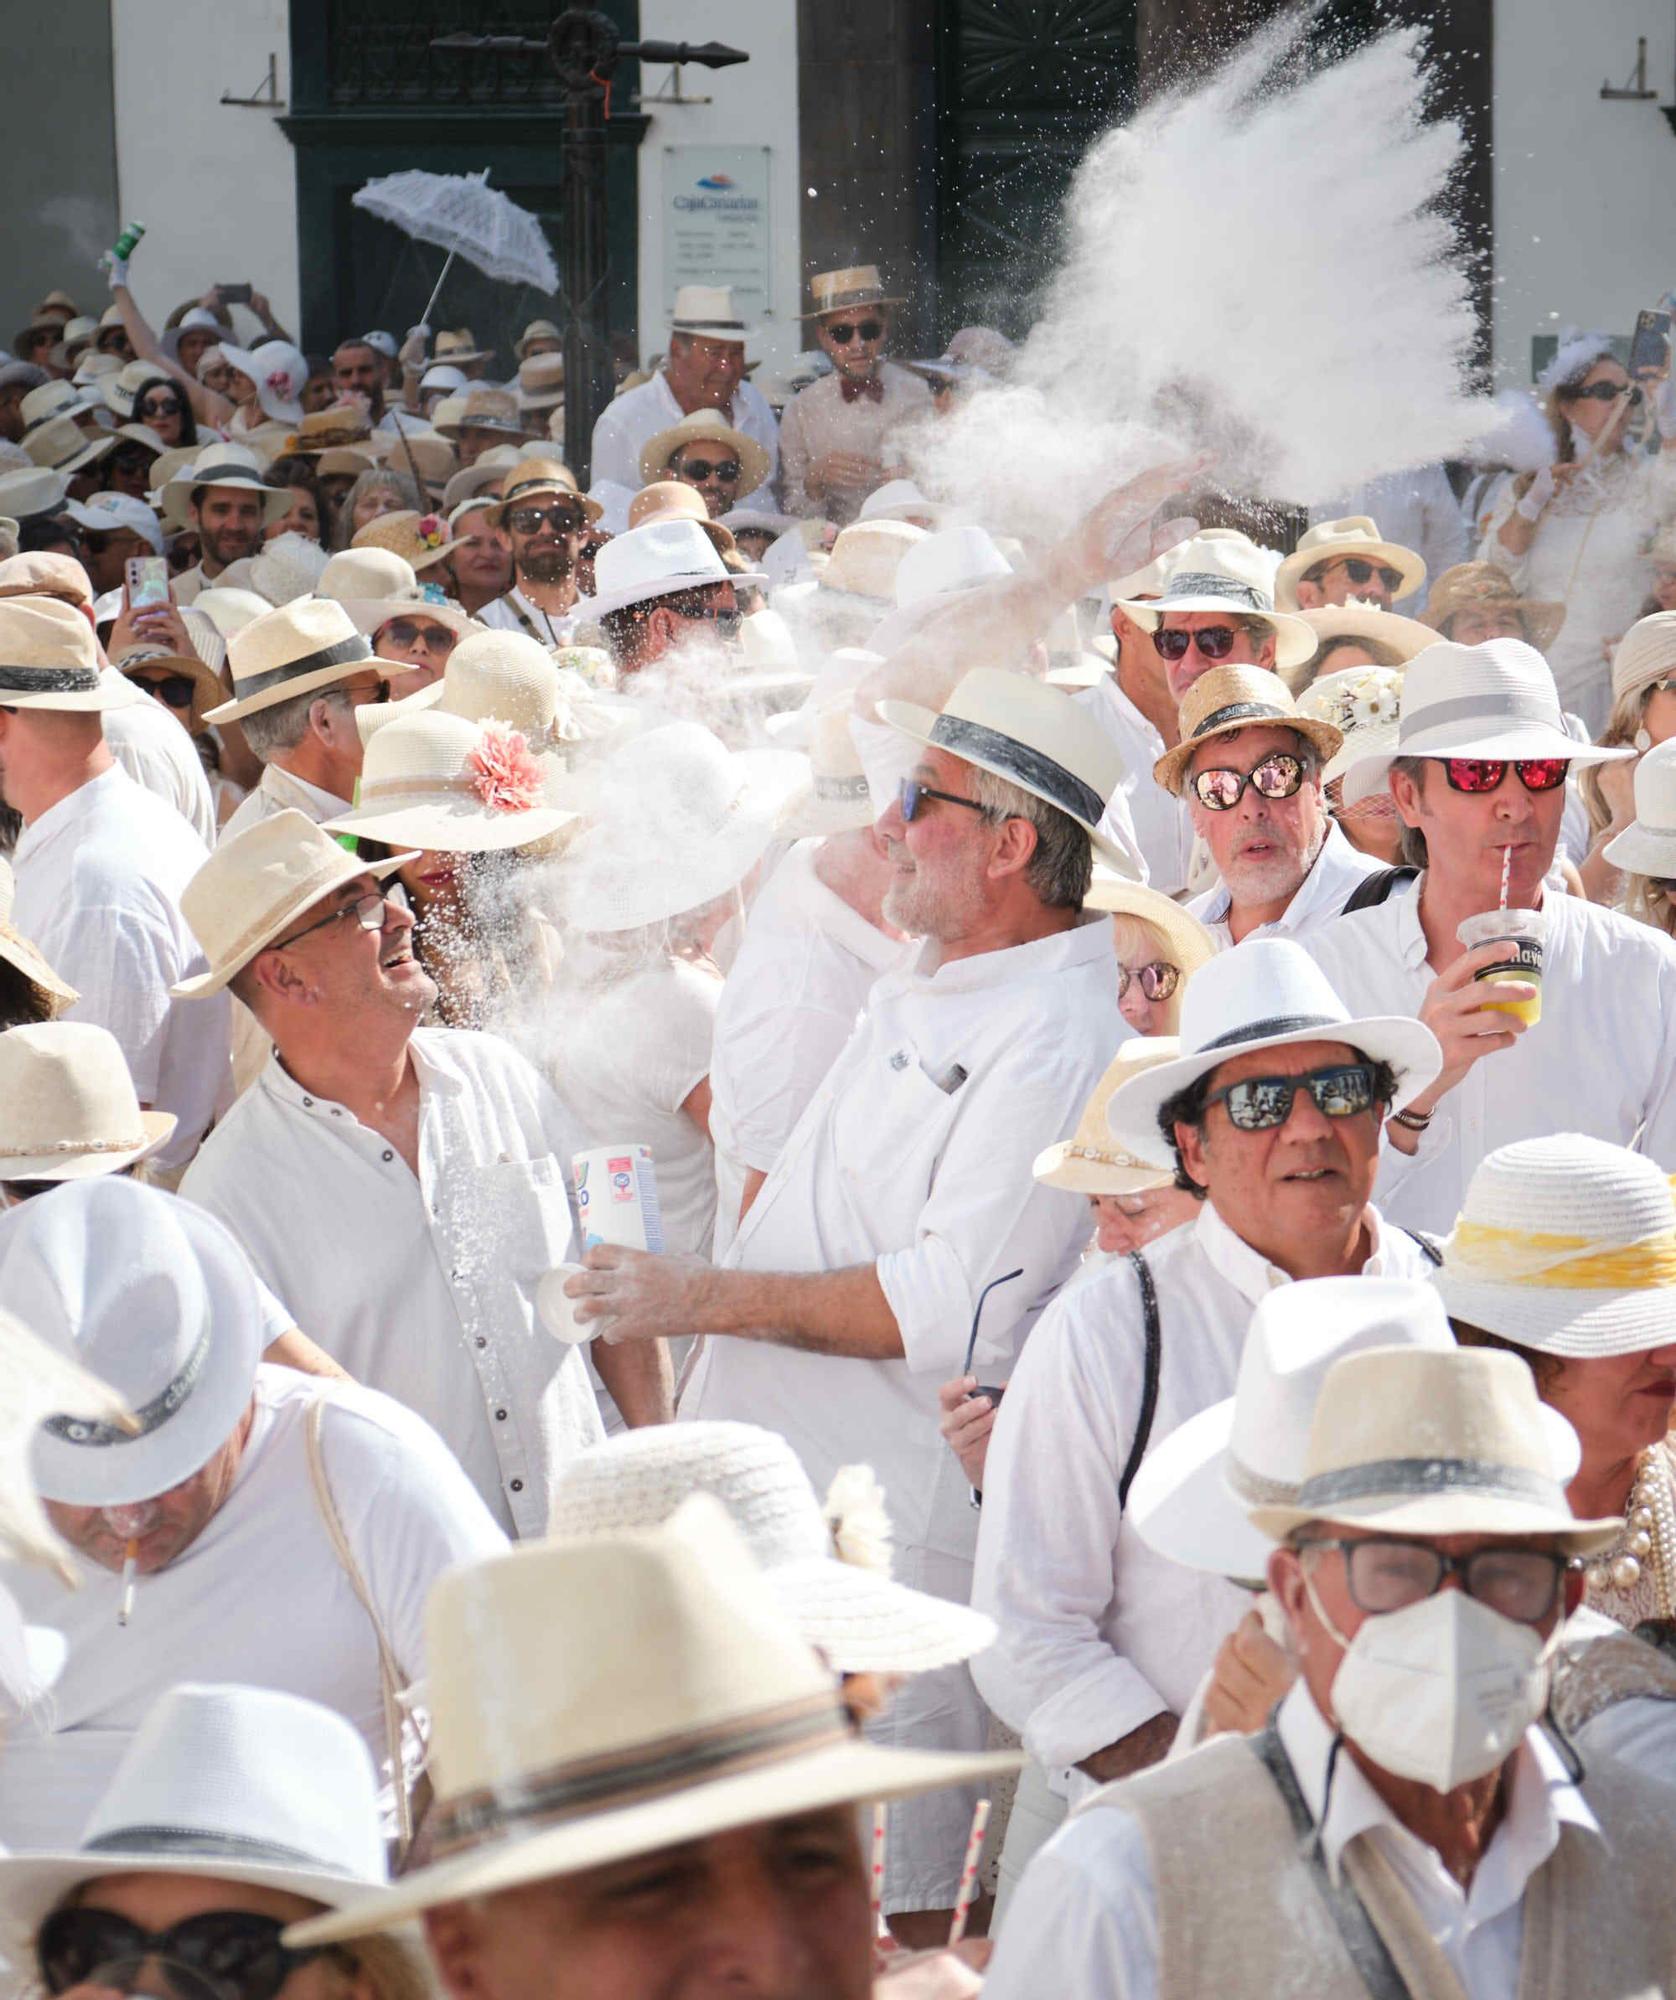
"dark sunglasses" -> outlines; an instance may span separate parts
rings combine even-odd
[[[730,640],[737,638],[743,615],[739,609],[704,605],[694,609],[677,609],[677,615],[688,621],[714,623],[721,639]]]
[[[1401,572],[1388,566],[1373,563],[1364,558],[1344,557],[1324,565],[1324,570],[1342,566],[1351,584],[1366,584],[1377,575],[1387,591],[1395,595],[1403,580]]]
[[[148,398],[138,406],[136,413],[142,420],[148,417],[178,415],[183,414],[184,406],[171,396],[160,400]]]
[[[1206,809],[1219,812],[1231,810],[1238,805],[1248,786],[1266,800],[1280,800],[1297,794],[1303,780],[1303,766],[1300,759],[1288,753],[1272,753],[1247,773],[1227,768],[1212,768],[1196,773],[1191,780],[1194,795]]]
[[[406,618],[399,618],[389,622],[381,629],[380,636],[403,648],[421,644],[434,651],[451,651],[459,636],[449,627],[433,622],[420,623]]]
[[[174,709],[185,710],[191,707],[195,692],[195,684],[189,676],[174,674],[151,677],[136,674],[129,677],[148,694]]]
[[[1165,661],[1173,663],[1181,660],[1194,645],[1203,657],[1214,662],[1228,657],[1239,635],[1239,628],[1229,625],[1215,625],[1195,631],[1176,629],[1156,629],[1151,636],[1156,651]]]
[[[164,1931],[151,1934],[117,1913],[82,1907],[66,1907],[52,1912],[40,1926],[36,1944],[37,1967],[48,1993],[57,1994],[93,1981],[94,1973],[161,1959],[186,1969],[206,1982],[206,1992],[232,2000],[273,2000],[293,1970],[338,1948],[328,1945],[292,1949],[279,1942],[285,1921],[241,1911],[210,1912],[190,1917]]]
[[[981,815],[988,811],[980,802],[931,787],[913,780],[904,778],[899,782],[898,805],[903,823],[912,823],[919,815],[925,800],[937,800],[962,806]]]
[[[874,318],[854,325],[846,323],[828,325],[825,330],[827,334],[836,344],[847,345],[853,337],[858,336],[864,342],[874,342],[881,338],[885,330],[883,323]]]
[[[702,483],[713,478],[727,483],[738,480],[742,472],[742,464],[737,458],[714,462],[689,460],[677,469],[677,476],[692,483]]]
[[[1627,394],[1632,393],[1633,385],[1627,383],[1619,385],[1603,381],[1585,387],[1563,392],[1563,400],[1591,400],[1607,403],[1615,401]]]
[[[1297,1091],[1304,1088],[1325,1117],[1336,1119],[1352,1117],[1370,1110],[1374,1103],[1374,1073],[1370,1063],[1330,1066],[1300,1075],[1247,1078],[1209,1095],[1206,1104],[1224,1103],[1231,1125],[1247,1133],[1283,1126],[1290,1115]]]
[[[1509,761],[1497,759],[1448,758],[1443,760],[1448,785],[1459,793],[1482,794],[1497,790],[1511,766],[1528,792],[1551,792],[1565,782],[1569,768],[1569,760],[1553,758]]]
[[[1132,982],[1138,982],[1144,998],[1155,1002],[1167,1000],[1174,994],[1179,983],[1179,967],[1164,961],[1153,961],[1132,970],[1120,967],[1118,985],[1120,999],[1125,996]]]
[[[586,517],[583,511],[577,508],[520,506],[509,510],[505,517],[510,528],[519,534],[532,535],[538,532],[544,523],[550,523],[558,533],[565,534],[579,532],[585,523]]]

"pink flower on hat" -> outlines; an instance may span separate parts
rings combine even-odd
[[[522,733],[491,723],[484,726],[480,738],[465,760],[475,791],[484,804],[494,811],[525,812],[539,804],[543,787],[542,772]]]
[[[432,549],[440,547],[447,538],[447,525],[443,518],[433,513],[422,516],[417,522],[415,531],[423,548]]]
[[[270,372],[265,379],[265,385],[277,395],[284,396],[288,394],[292,386],[290,371],[282,367]]]

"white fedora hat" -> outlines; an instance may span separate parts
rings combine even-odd
[[[862,503],[857,518],[862,521],[889,519],[909,521],[914,525],[922,525],[926,521],[937,522],[945,511],[943,507],[926,496],[914,481],[905,478],[886,481],[872,491]]]
[[[76,1577],[65,1548],[42,1508],[29,1467],[30,1441],[40,1422],[70,1407],[115,1426],[133,1422],[121,1397],[85,1369],[69,1350],[38,1335],[6,1310],[0,1309],[0,1377],[5,1393],[0,1398],[0,1560],[55,1568],[69,1585]],[[17,1615],[4,1586],[0,1583],[0,1651],[6,1637],[7,1618]],[[4,1718],[8,1676],[0,1670],[0,1718]],[[27,1661],[22,1663],[24,1682],[33,1678]],[[17,1617],[11,1637],[20,1638],[21,1617]]]
[[[1676,676],[1676,612],[1660,611],[1640,619],[1628,629],[1612,654],[1611,680],[1614,703],[1640,693],[1662,680]]]
[[[1210,930],[1172,898],[1103,867],[1096,867],[1088,894],[1084,897],[1084,909],[1132,917],[1149,925],[1159,934],[1184,981],[1216,955],[1220,947]]]
[[[1255,619],[1273,633],[1276,641],[1275,664],[1279,670],[1303,665],[1315,652],[1316,635],[1299,616],[1276,612],[1272,587],[1272,559],[1246,536],[1236,531],[1205,531],[1166,553],[1167,572],[1158,595],[1118,597],[1113,600],[1143,631],[1157,632],[1164,614],[1235,613]]]
[[[70,483],[68,475],[51,469],[31,465],[0,472],[0,516],[16,521],[52,514],[63,506],[67,497]]]
[[[30,1463],[43,1497],[82,1508],[127,1505],[157,1496],[192,1476],[227,1441],[248,1407],[264,1340],[261,1291],[253,1270],[231,1233],[204,1209],[126,1178],[67,1182],[48,1197],[25,1203],[0,1219],[0,1295],[25,1322],[108,1384],[133,1414],[133,1428],[114,1426],[76,1409],[48,1417],[35,1433]]]
[[[72,1889],[102,1877],[132,1873],[201,1877],[275,1889],[335,1908],[388,1884],[376,1775],[361,1733],[342,1715],[313,1701],[275,1689],[183,1682],[165,1692],[143,1717],[74,1850],[0,1856],[0,1917],[16,1928],[35,1924]]]
[[[1676,738],[1654,746],[1642,755],[1633,772],[1634,822],[1610,841],[1603,850],[1606,858],[1620,869],[1656,879],[1676,879]]]
[[[1372,1060],[1389,1063],[1398,1075],[1393,1108],[1399,1108],[1428,1087],[1442,1069],[1442,1052],[1432,1032],[1413,1016],[1399,1015],[1353,1018],[1309,954],[1292,940],[1256,938],[1213,958],[1190,981],[1180,1015],[1181,1056],[1128,1081],[1107,1107],[1110,1133],[1127,1151],[1162,1166],[1176,1164],[1170,1139],[1159,1128],[1159,1110],[1169,1098],[1234,1056],[1306,1042],[1347,1043]]]
[[[419,851],[400,853],[375,863],[348,852],[299,810],[288,809],[252,824],[219,845],[182,891],[179,907],[210,962],[208,971],[181,982],[170,991],[181,998],[205,997],[222,990],[236,973],[313,905],[364,873],[384,882]]]
[[[744,343],[750,330],[738,313],[731,287],[690,284],[677,288],[670,320],[670,331],[728,342]]]
[[[1132,1077],[1176,1057],[1180,1045],[1176,1036],[1133,1037],[1123,1043],[1085,1106],[1072,1139],[1047,1146],[1033,1161],[1032,1176],[1044,1184],[1082,1195],[1116,1195],[1169,1187],[1174,1184],[1174,1171],[1143,1160],[1115,1145],[1107,1124],[1107,1107],[1113,1093]]]
[[[262,461],[247,447],[231,441],[214,440],[197,448],[196,456],[179,467],[161,487],[162,511],[167,520],[172,507],[177,522],[185,522],[187,506],[202,487],[216,486],[257,493],[264,498],[264,525],[270,525],[291,510],[290,490],[274,487],[264,477]]]
[[[731,572],[698,521],[679,519],[656,520],[610,539],[599,551],[595,561],[596,594],[582,603],[583,614],[593,619],[661,597],[722,584],[763,587],[769,580],[762,571]]]
[[[1399,730],[1392,751],[1359,755],[1344,771],[1343,799],[1348,806],[1387,788],[1392,758],[1568,759],[1574,765],[1599,764],[1635,756],[1633,748],[1603,748],[1578,741],[1567,731],[1552,673],[1540,654],[1522,641],[1499,637],[1471,647],[1443,640],[1419,653],[1405,670]]]
[[[710,1493],[725,1506],[786,1615],[835,1672],[917,1673],[963,1660],[993,1643],[997,1628],[985,1615],[892,1581],[889,1574],[891,1528],[882,1493],[867,1466],[840,1468],[823,1506],[791,1447],[776,1433],[748,1423],[700,1421],[625,1431],[567,1461],[553,1479],[547,1535],[557,1543],[659,1526],[694,1492]]]
[[[719,410],[703,406],[650,438],[640,451],[638,464],[642,486],[673,476],[669,469],[671,456],[686,444],[709,441],[733,451],[742,467],[737,489],[742,494],[754,491],[768,477],[770,466],[768,452],[754,439],[730,425]]]
[[[498,504],[500,485],[509,470],[518,463],[523,455],[515,444],[493,447],[483,453],[469,466],[462,468],[450,477],[444,488],[443,501],[451,528],[457,527],[457,517],[469,502],[492,507]]]
[[[1595,1137],[1564,1133],[1511,1143],[1488,1154],[1477,1166],[1433,1281],[1452,1317],[1536,1351],[1581,1358],[1630,1354],[1670,1344],[1676,1295],[1676,1206],[1670,1183],[1658,1163]]]
[[[303,598],[271,610],[236,633],[229,644],[229,660],[236,698],[207,713],[203,720],[212,724],[230,721],[296,697],[327,688],[364,670],[373,660],[372,647],[341,606],[327,599]]]
[[[157,515],[146,503],[126,494],[108,491],[94,494],[86,502],[66,501],[64,511],[82,527],[97,533],[128,531],[141,536],[156,555],[164,554],[164,537]]]
[[[93,436],[81,428],[71,415],[57,415],[47,419],[31,430],[23,440],[24,449],[36,467],[71,477],[101,460],[115,450],[118,441],[113,431]]]
[[[808,732],[809,787],[789,801],[778,827],[783,838],[801,840],[868,828],[875,822],[869,787],[849,726],[850,713],[846,705],[835,705],[818,714]],[[788,739],[783,734],[775,739],[783,745]]]
[[[190,608],[209,620],[227,643],[256,618],[266,615],[274,606],[269,600],[253,590],[217,584],[200,592]]]
[[[731,751],[703,725],[684,721],[665,724],[629,737],[592,768],[594,808],[564,855],[559,893],[566,921],[579,930],[604,934],[634,929],[698,908],[737,886],[774,839],[781,811],[807,782],[807,761],[794,753],[770,749]]]
[[[53,1021],[16,1026],[0,1033],[0,1181],[68,1181],[115,1173],[151,1155],[172,1136],[177,1121],[173,1114],[141,1110],[121,1048],[109,1031],[90,1022]]]
[[[118,674],[104,672],[93,627],[78,609],[56,597],[0,598],[0,703],[9,708],[89,713],[136,705],[149,699]]]
[[[1298,611],[1297,584],[1311,569],[1335,559],[1357,558],[1398,571],[1401,580],[1391,595],[1397,598],[1406,597],[1422,588],[1426,580],[1426,563],[1416,551],[1383,540],[1374,521],[1368,517],[1349,517],[1316,524],[1301,536],[1292,554],[1284,558],[1275,574],[1275,605],[1285,611]]]
[[[387,1928],[429,1908],[658,1851],[747,1826],[848,1803],[900,1797],[1017,1768],[1018,1757],[877,1749],[850,1728],[832,1675],[792,1625],[720,1501],[697,1493],[659,1528],[537,1544],[445,1572],[431,1593],[426,1617],[437,1861],[343,1912],[292,1928],[287,1940],[321,1943]]]
[[[839,538],[860,533],[879,537],[892,530],[903,544],[892,575],[893,608],[882,620],[868,639],[870,648],[888,655],[910,638],[942,604],[957,596],[1014,572],[998,542],[981,527],[966,525],[929,532],[905,521],[886,519],[852,524]],[[821,577],[823,587],[831,588],[831,563]]]
[[[1569,1554],[1586,1555],[1612,1542],[1623,1525],[1619,1518],[1579,1520],[1572,1514],[1531,1370],[1518,1356],[1497,1350],[1409,1346],[1373,1347],[1338,1359],[1327,1372],[1316,1402],[1301,1482],[1294,1499],[1255,1504],[1248,1515],[1255,1529],[1277,1542],[1311,1521],[1376,1529],[1391,1535],[1531,1535],[1556,1537]]]
[[[260,408],[270,420],[299,425],[304,415],[300,397],[311,371],[303,351],[283,339],[270,339],[251,351],[221,341],[222,354],[228,365],[254,383]]]
[[[933,746],[1003,778],[1068,815],[1088,830],[1096,857],[1122,873],[1129,873],[1125,857],[1097,834],[1104,808],[1123,777],[1122,761],[1102,731],[1088,729],[1085,713],[1068,694],[1022,674],[982,667],[966,674],[952,690],[941,713],[904,700],[886,699],[877,704],[878,719],[910,739]]]
[[[1323,787],[1341,777],[1359,756],[1392,753],[1397,739],[1404,672],[1399,667],[1357,666],[1328,673],[1310,684],[1296,697],[1300,714],[1330,725],[1342,735],[1339,749],[1331,755],[1322,772]]]
[[[367,744],[355,809],[324,824],[327,833],[370,837],[394,847],[484,854],[526,847],[550,838],[578,816],[550,802],[548,768],[533,754],[523,734],[496,721],[476,722],[434,706],[397,717],[375,733]]]

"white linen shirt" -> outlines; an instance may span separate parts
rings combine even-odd
[[[1346,901],[1361,880],[1387,866],[1381,860],[1352,846],[1335,821],[1331,823],[1317,858],[1280,917],[1246,933],[1247,937],[1302,937],[1341,913]],[[1200,919],[1225,949],[1234,943],[1228,920],[1232,894],[1219,878],[1213,888],[1187,902],[1188,912]]]
[[[684,415],[661,367],[649,381],[612,399],[595,422],[590,463],[593,484],[612,482],[636,494],[644,484],[640,469],[640,452],[653,437],[683,421]],[[775,486],[779,465],[779,429],[772,409],[759,389],[742,379],[724,416],[731,427],[759,443],[768,454],[769,467],[765,480],[751,492],[762,498]],[[741,493],[735,504],[743,504],[748,495]]]
[[[1099,831],[1122,844],[1126,832],[1121,807],[1127,807],[1127,827],[1144,862],[1148,885],[1171,897],[1179,897],[1187,887],[1195,832],[1186,802],[1157,783],[1152,774],[1154,764],[1167,748],[1161,734],[1122,691],[1114,671],[1107,671],[1094,686],[1076,693],[1070,698],[1087,713],[1118,750],[1125,771]]]
[[[352,811],[352,804],[271,762],[264,765],[260,781],[241,801],[220,830],[219,842],[224,843],[250,827],[289,809],[299,810],[318,825]]]
[[[23,829],[15,851],[15,924],[80,996],[63,1017],[103,1025],[121,1045],[140,1103],[177,1116],[177,1130],[154,1157],[159,1167],[177,1170],[191,1160],[229,1078],[231,1009],[225,993],[194,1001],[171,998],[172,985],[207,969],[207,959],[179,909],[180,893],[209,857],[204,843],[176,810],[115,766],[70,793]]]
[[[861,1021],[801,1118],[732,1243],[728,1266],[760,1271],[821,1272],[872,1263],[901,1331],[904,1359],[880,1361],[808,1353],[757,1339],[704,1338],[681,1407],[681,1417],[739,1419],[780,1431],[797,1451],[820,1494],[840,1464],[871,1463],[886,1489],[905,1580],[939,1557],[970,1561],[977,1521],[958,1462],[939,1437],[938,1385],[961,1371],[978,1292],[992,1279],[1022,1266],[1024,1277],[996,1291],[986,1304],[974,1366],[985,1380],[1008,1374],[1027,1328],[1075,1267],[1089,1230],[1084,1198],[1037,1184],[1029,1171],[1036,1152],[1073,1127],[1126,1030],[1118,1012],[1110,924],[1102,919],[1012,948],[977,954],[925,971],[931,948],[876,981]]]
[[[443,1570],[497,1553],[507,1545],[454,1460],[427,1426],[389,1399],[359,1387],[264,1364],[256,1372],[254,1425],[227,1500],[178,1559],[137,1581],[130,1623],[117,1628],[121,1575],[72,1554],[80,1589],[69,1590],[47,1569],[14,1565],[1,1572],[29,1620],[64,1635],[68,1658],[50,1697],[7,1728],[0,1750],[0,1843],[19,1848],[72,1848],[135,1732],[162,1693],[183,1681],[251,1684],[308,1697],[343,1715],[360,1730],[381,1770],[388,1766],[376,1643],[372,1625],[338,1559],[313,1491],[305,1445],[305,1419],[316,1400],[326,1404],[320,1445],[332,1501],[405,1681],[426,1675],[424,1605]]]
[[[483,606],[475,615],[479,623],[491,629],[520,632],[549,647],[570,645],[579,626],[590,618],[589,600],[580,597],[569,611],[555,616],[536,605],[515,585],[510,591]]]
[[[1322,1836],[1323,1861],[1336,1881],[1344,1848],[1356,1836],[1366,1834],[1391,1863],[1426,1929],[1458,1976],[1469,2000],[1507,2000],[1519,1992],[1525,1893],[1532,1876],[1555,1853],[1564,1824],[1598,1840],[1605,1838],[1594,1813],[1541,1732],[1533,1727],[1516,1750],[1506,1810],[1466,1889],[1448,1872],[1438,1854],[1398,1821],[1348,1755],[1337,1758]],[[1074,1815],[1035,1857],[1010,1907],[984,1986],[985,2000],[1037,2000],[1044,1994],[1097,1996],[1099,2000],[1156,2000],[1160,1951],[1155,1883],[1147,1838],[1139,1819],[1122,1809],[1120,1789],[1111,1798]],[[1277,1727],[1306,1802],[1319,1822],[1332,1734],[1301,1682],[1280,1705]]]
[[[747,1171],[771,1168],[816,1089],[849,1038],[876,978],[912,948],[878,929],[820,880],[815,868],[821,842],[802,841],[785,856],[751,906],[740,947],[726,978],[715,1015],[710,1126],[717,1188],[716,1255],[723,1256],[735,1232]]]
[[[103,712],[104,735],[113,756],[131,778],[177,810],[209,848],[216,839],[215,806],[207,775],[192,738],[172,713],[149,695],[143,702]],[[114,676],[115,668],[104,670]]]
[[[1548,892],[1541,903],[1547,918],[1540,1021],[1510,1047],[1481,1057],[1443,1100],[1413,1157],[1386,1146],[1376,1192],[1390,1217],[1411,1227],[1442,1233],[1452,1229],[1473,1171],[1489,1151],[1521,1139],[1571,1131],[1636,1149],[1676,1172],[1676,943],[1652,927],[1578,897]],[[1304,942],[1353,1016],[1420,1012],[1433,977],[1419,914],[1424,877],[1411,892],[1313,931]]]
[[[292,1308],[300,1327],[357,1380],[389,1394],[425,1418],[453,1451],[499,1524],[524,1540],[544,1533],[552,1469],[603,1435],[579,1350],[552,1341],[535,1318],[533,1292],[545,1272],[576,1256],[563,1166],[573,1150],[552,1090],[527,1061],[495,1036],[466,1030],[419,1029],[410,1044],[420,1083],[418,1180],[380,1134],[362,1125],[348,1108],[305,1092],[274,1055],[203,1148],[180,1191],[227,1222],[262,1276]]]
[[[1060,1297],[1032,1334],[1000,1408],[987,1459],[972,1601],[1001,1627],[997,1643],[971,1662],[980,1692],[1044,1768],[1054,1789],[1076,1800],[1098,1783],[1072,1766],[1163,1712],[1182,1715],[1223,1638],[1250,1604],[1249,1595],[1221,1578],[1177,1564],[1150,1549],[1118,1506],[1117,1485],[1134,1440],[1143,1394],[1145,1339],[1138,1281],[1130,1259],[1121,1257]],[[1233,1394],[1251,1312],[1263,1295],[1290,1280],[1233,1231],[1207,1200],[1196,1219],[1145,1248],[1158,1298],[1161,1340],[1158,1396],[1149,1449],[1197,1413]],[[1431,1267],[1416,1243],[1375,1216],[1374,1243],[1363,1274],[1423,1279]]]

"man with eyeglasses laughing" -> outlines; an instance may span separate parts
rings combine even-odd
[[[1654,928],[1549,885],[1571,767],[1633,757],[1633,750],[1580,744],[1566,730],[1552,674],[1540,654],[1516,639],[1504,638],[1469,647],[1446,641],[1420,652],[1407,668],[1395,751],[1356,759],[1344,775],[1347,805],[1388,786],[1408,833],[1408,857],[1425,868],[1412,892],[1342,916],[1309,935],[1307,948],[1351,1005],[1399,1006],[1431,1026],[1444,1050],[1444,1068],[1432,1086],[1392,1121],[1380,1190],[1389,1212],[1410,1226],[1447,1231],[1461,1210],[1472,1172],[1488,1152],[1514,1141],[1563,1130],[1638,1148],[1668,1168],[1676,1165],[1676,943]],[[1481,982],[1519,955],[1511,935],[1464,948],[1457,934],[1464,920],[1500,909],[1536,912],[1543,929],[1539,985],[1504,976],[1492,989]],[[1506,1010],[1539,1003],[1536,1020]]]

